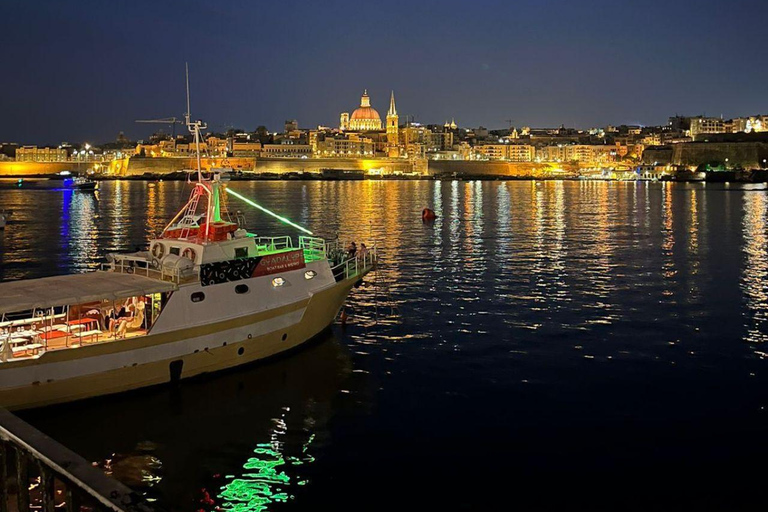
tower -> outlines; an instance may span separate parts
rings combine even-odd
[[[345,112],[344,112],[340,114],[340,129],[341,131],[345,131],[349,129],[349,113]]]
[[[395,157],[399,156],[399,120],[396,109],[395,102],[394,93],[392,90],[389,109],[386,118],[386,131],[387,137],[388,155],[391,157]]]

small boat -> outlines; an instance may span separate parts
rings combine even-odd
[[[202,173],[198,154],[197,177],[188,201],[145,251],[110,255],[100,271],[0,283],[0,408],[25,409],[66,402],[172,382],[257,361],[296,348],[324,331],[336,318],[350,292],[377,263],[375,244],[368,251],[346,252],[341,244],[314,236],[256,236],[242,227],[240,218],[228,215],[228,197],[244,198],[228,188],[218,173]],[[186,120],[198,148],[201,132],[205,124]],[[245,200],[268,214],[275,215],[249,200]],[[304,230],[286,219],[278,216],[283,222]]]
[[[65,180],[64,183],[65,188],[70,188],[75,190],[84,191],[94,191],[98,189],[98,182],[97,182],[86,177],[79,176],[77,177]]]

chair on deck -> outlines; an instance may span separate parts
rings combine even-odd
[[[134,330],[140,328],[143,324],[145,316],[145,303],[140,301],[136,305],[136,311],[133,317],[120,322],[116,335],[116,337],[124,337],[128,329]]]

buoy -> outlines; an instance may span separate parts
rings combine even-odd
[[[348,317],[348,316],[345,311],[342,311],[340,316],[340,320],[342,325],[346,325]]]
[[[436,218],[436,214],[432,209],[428,208],[424,208],[422,212],[422,220],[427,221],[435,220]]]

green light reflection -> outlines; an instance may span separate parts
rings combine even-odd
[[[222,501],[219,510],[235,512],[259,512],[269,510],[269,506],[274,503],[284,503],[293,498],[289,488],[293,485],[302,486],[307,484],[309,480],[291,476],[284,470],[291,466],[299,466],[313,462],[314,458],[307,451],[314,438],[312,434],[302,448],[301,456],[292,456],[281,453],[282,443],[261,443],[255,448],[253,457],[249,458],[243,467],[247,471],[239,477],[229,476],[233,479],[221,488],[221,492],[218,496]]]

